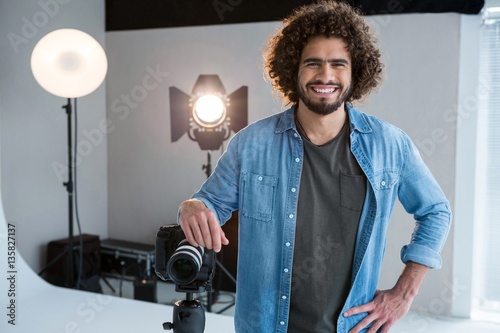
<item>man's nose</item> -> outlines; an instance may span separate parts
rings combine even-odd
[[[327,83],[331,81],[334,81],[334,72],[332,68],[327,64],[323,64],[325,65],[320,66],[316,75],[315,79],[321,81],[326,84]]]

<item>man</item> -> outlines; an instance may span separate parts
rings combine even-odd
[[[239,251],[235,321],[236,332],[266,333],[273,332],[387,332],[394,323],[406,314],[428,269],[441,267],[440,252],[450,227],[451,216],[448,201],[408,137],[400,129],[354,109],[352,103],[368,95],[381,81],[382,66],[374,38],[361,16],[347,5],[334,2],[322,2],[299,9],[285,20],[281,31],[271,38],[266,56],[266,69],[273,85],[291,105],[290,109],[252,124],[234,136],[212,175],[192,198],[180,206],[179,222],[189,242],[219,251],[228,241],[220,227],[235,209],[239,210]],[[393,289],[376,292],[385,246],[386,232],[396,197],[415,219],[416,225],[409,244],[402,249],[401,258],[406,266]]]

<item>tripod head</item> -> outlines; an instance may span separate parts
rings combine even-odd
[[[173,322],[169,322],[163,323],[164,330],[173,330],[174,333],[203,333],[205,326],[205,312],[199,300],[194,299],[193,293],[186,293],[186,299],[177,301],[174,306],[173,313]]]

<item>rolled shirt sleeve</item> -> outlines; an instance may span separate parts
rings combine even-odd
[[[441,268],[442,262],[440,253],[443,247],[451,226],[451,211],[449,203],[437,182],[423,161],[416,147],[408,137],[408,155],[406,159],[404,168],[398,193],[399,199],[406,211],[414,216],[415,222],[415,227],[411,239],[410,244],[404,246],[401,250],[401,259],[404,263],[411,261],[436,269]]]

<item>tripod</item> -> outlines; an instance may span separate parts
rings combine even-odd
[[[173,322],[167,322],[163,324],[164,330],[173,330],[174,333],[203,333],[205,326],[205,314],[202,306],[199,300],[194,299],[193,293],[186,293],[186,299],[178,301],[175,303],[173,311]]]

